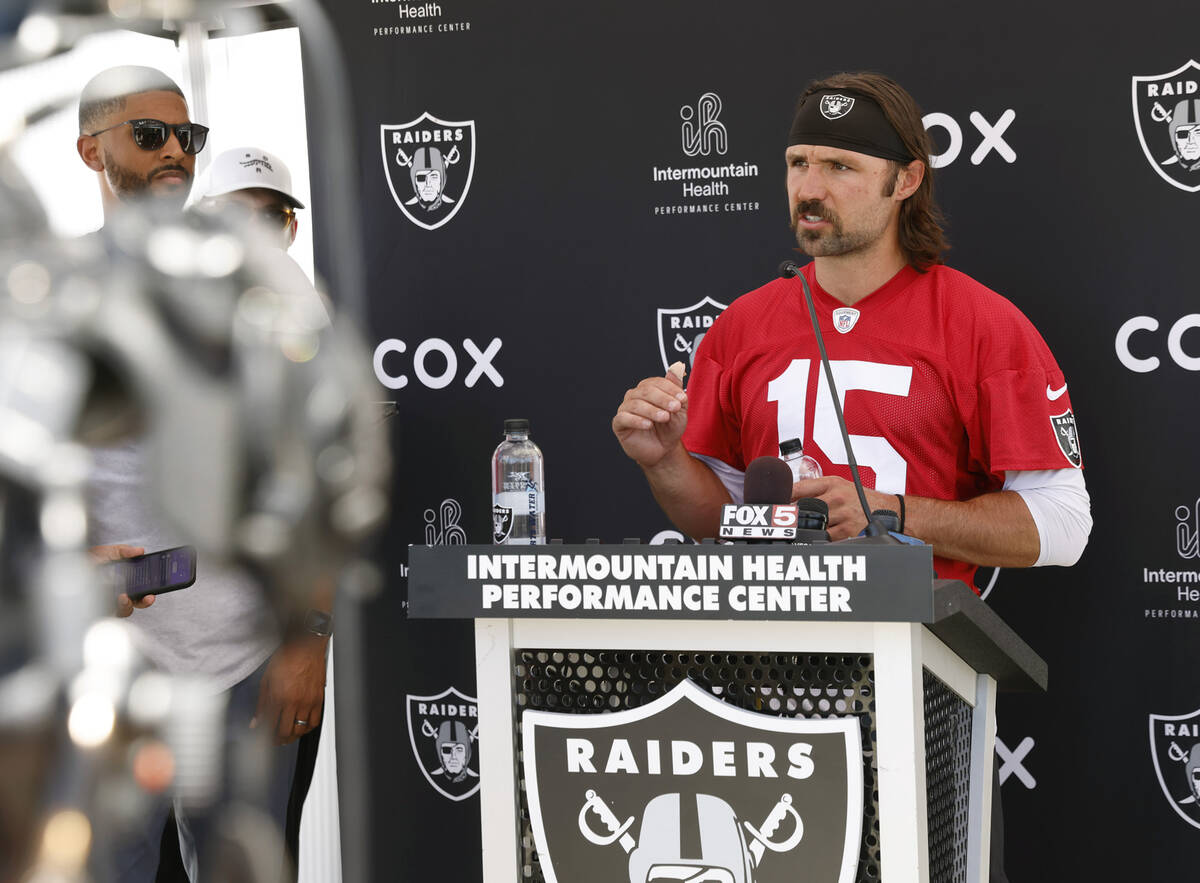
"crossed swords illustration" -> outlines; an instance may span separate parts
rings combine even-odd
[[[451,150],[444,158],[445,163],[448,167],[455,164],[462,158],[457,144]],[[413,161],[405,152],[402,147],[398,147],[395,159],[397,163],[403,167],[410,167]],[[441,198],[444,202],[453,204],[456,201],[444,193],[442,193]],[[406,206],[414,204],[419,200],[419,196],[415,196],[411,199],[405,202]]]
[[[436,743],[437,731],[430,723],[428,719],[422,721],[422,734],[428,737],[433,738]],[[468,737],[472,743],[478,741],[478,725],[469,732]],[[469,768],[469,766],[464,767],[467,774],[472,777],[478,777],[479,774]],[[437,770],[432,773],[432,775],[438,775],[446,772],[444,766],[440,766]]]
[[[747,822],[742,823],[752,839],[749,849],[754,861],[754,867],[758,868],[766,851],[787,852],[794,848],[803,837],[804,827],[801,817],[792,805],[792,796],[784,792],[759,829]],[[603,847],[618,842],[627,855],[637,846],[636,840],[628,832],[635,820],[634,815],[621,822],[595,790],[589,788],[585,795],[586,799],[578,815],[578,825],[581,833],[589,842]],[[785,819],[790,816],[795,821],[795,830],[786,840],[776,841],[771,839]],[[594,812],[609,834],[598,834],[591,826],[587,817],[589,811]]]
[[[1187,753],[1174,741],[1172,741],[1168,753],[1169,757],[1176,762],[1186,763],[1189,759]],[[1179,804],[1187,804],[1196,802],[1196,798],[1193,794],[1178,801]]]
[[[1156,101],[1151,110],[1151,118],[1158,122],[1170,123],[1171,119],[1171,115],[1160,102]],[[1173,154],[1170,158],[1162,162],[1161,165],[1169,165],[1179,162],[1178,156]]]

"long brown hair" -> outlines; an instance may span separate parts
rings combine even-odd
[[[942,253],[950,247],[944,235],[944,217],[934,198],[934,183],[929,158],[932,152],[932,142],[924,126],[920,109],[910,94],[896,82],[880,73],[868,72],[839,73],[810,83],[799,100],[801,104],[813,92],[829,89],[852,91],[871,99],[879,106],[911,155],[925,163],[925,172],[919,188],[901,204],[899,219],[899,243],[908,261],[915,269],[923,271],[933,265],[943,263]],[[897,172],[901,164],[895,163]]]

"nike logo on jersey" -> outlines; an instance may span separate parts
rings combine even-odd
[[[1050,401],[1054,401],[1061,397],[1067,391],[1067,384],[1065,384],[1060,388],[1056,390],[1052,389],[1048,383],[1046,390],[1046,396]]]

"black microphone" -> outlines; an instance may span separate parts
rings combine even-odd
[[[744,503],[749,504],[785,504],[790,502],[793,479],[790,467],[781,459],[771,456],[763,456],[755,459],[748,466],[744,475]]]
[[[817,498],[800,498],[795,501],[798,508],[798,518],[797,525],[799,529],[825,531],[828,523],[829,511],[828,505],[824,501]]]
[[[888,536],[886,526],[875,517],[870,508],[866,498],[857,463],[851,446],[848,432],[840,403],[840,399],[834,380],[824,344],[810,288],[798,265],[790,260],[786,260],[779,265],[779,275],[784,278],[794,277],[800,280],[805,297],[811,322],[830,392],[835,412],[846,450],[853,480],[862,510],[867,522],[866,533],[868,537]]]

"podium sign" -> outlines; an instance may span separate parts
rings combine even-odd
[[[714,619],[908,622],[927,623],[933,620],[931,547],[846,542],[818,546],[758,545],[646,546],[557,545],[525,547],[410,546],[409,616],[422,618]]]

